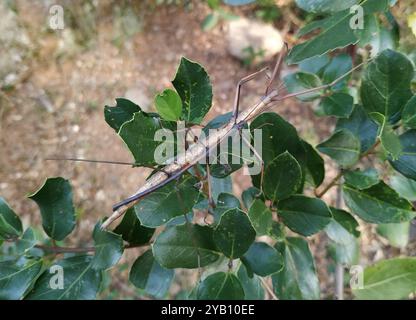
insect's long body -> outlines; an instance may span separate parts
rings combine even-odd
[[[237,118],[231,118],[229,122],[209,135],[205,138],[190,146],[186,152],[178,155],[173,159],[171,164],[167,165],[148,179],[146,183],[130,197],[117,204],[113,208],[114,211],[111,217],[104,222],[102,226],[104,229],[115,220],[125,213],[131,207],[144,197],[164,186],[170,182],[180,177],[186,171],[206,157],[215,148],[223,141],[236,129],[240,128],[251,119],[262,113],[267,107],[278,95],[278,91],[273,91],[250,108],[239,113]]]

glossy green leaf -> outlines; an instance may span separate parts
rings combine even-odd
[[[101,229],[101,223],[98,223],[94,229],[93,236],[95,247],[95,254],[91,264],[93,269],[102,270],[108,269],[113,266],[118,262],[122,255],[124,250],[123,240],[121,235],[117,234],[113,232]]]
[[[303,60],[299,65],[300,70],[309,73],[315,74],[319,76],[321,76],[323,71],[330,61],[328,55],[323,55],[321,56],[317,56],[307,59]]]
[[[342,244],[347,244],[353,241],[355,237],[359,237],[360,233],[357,229],[358,227],[358,222],[347,212],[341,209],[331,208],[331,212],[333,216],[332,221],[326,226],[325,231],[330,239],[337,243]]]
[[[321,103],[321,107],[324,112],[326,116],[333,116],[341,118],[348,118],[351,114],[353,110],[354,104],[353,97],[347,94],[340,92],[339,93],[335,93],[322,99]]]
[[[269,236],[276,240],[283,240],[285,237],[285,228],[283,224],[275,221],[273,221],[271,230]]]
[[[302,140],[302,144],[306,153],[306,180],[312,184],[316,188],[320,186],[324,180],[325,176],[325,168],[324,161],[317,151],[307,142]]]
[[[416,96],[413,96],[407,103],[404,108],[403,110],[402,117],[404,125],[410,128],[416,129]]]
[[[39,190],[29,196],[30,199],[36,202],[40,209],[42,217],[42,224],[44,229],[48,236],[55,240],[63,240],[67,235],[71,233],[75,226],[75,211],[72,200],[72,189],[70,184],[67,180],[60,177],[55,178],[48,178]]]
[[[399,137],[402,148],[402,152],[400,156],[397,160],[389,160],[394,169],[399,172],[403,175],[408,178],[416,181],[416,130],[413,129],[406,132]]]
[[[363,171],[359,170],[359,169],[352,171],[348,171],[344,173],[344,175],[345,183],[353,187],[354,188],[361,190],[366,189],[377,184],[378,183],[380,179],[377,170],[373,168],[370,168]]]
[[[37,241],[34,232],[32,228],[27,228],[20,239],[19,238],[16,244],[16,247],[18,254],[24,254],[26,253],[35,246]]]
[[[197,292],[197,298],[200,300],[241,300],[245,297],[243,288],[240,281],[234,274],[230,273],[219,272],[211,275],[206,278],[202,281],[198,287]]]
[[[395,133],[391,125],[387,122],[387,118],[383,115],[377,112],[369,114],[372,118],[379,126],[378,135],[382,146],[385,151],[393,160],[397,160],[400,155],[401,155],[402,149],[401,143],[399,137]]]
[[[291,93],[296,93],[321,86],[322,84],[321,80],[315,74],[303,72],[297,72],[292,74],[285,76],[283,80],[287,89]],[[297,96],[298,99],[302,101],[308,101],[313,100],[319,97],[323,93],[320,91],[313,92],[304,94]]]
[[[396,175],[392,177],[391,176],[390,183],[394,190],[398,192],[401,197],[405,198],[410,201],[416,202],[416,181],[414,181],[403,176],[399,175]]]
[[[195,185],[197,183],[197,179],[189,175],[185,175],[178,181],[172,181],[165,186],[151,193],[142,200],[134,207],[137,216],[143,226],[150,227],[156,227],[164,224],[176,217],[190,212],[197,201],[199,192]]]
[[[364,281],[362,289],[357,289],[353,290],[353,293],[357,299],[376,300],[391,300],[408,298],[411,293],[416,291],[416,258],[394,258],[396,259],[384,260],[379,262],[372,266],[366,268],[364,272],[363,279]]]
[[[111,127],[118,133],[122,125],[126,122],[132,119],[135,113],[141,111],[140,107],[134,103],[126,99],[122,98],[116,98],[116,107],[105,106],[104,111],[105,120],[110,127]]]
[[[156,148],[175,150],[175,141],[173,133],[176,129],[176,123],[165,121],[155,116],[141,112],[136,112],[132,119],[124,123],[119,130],[119,134],[135,159],[135,164],[139,166],[152,166],[156,164],[155,154]],[[166,132],[166,138],[161,141],[155,140],[155,135],[158,130],[161,133]]]
[[[410,202],[405,199],[400,197],[397,193],[382,181],[377,184],[364,190],[357,190],[345,184],[343,188],[345,201],[347,205],[352,211],[365,221],[373,223],[399,223],[411,220],[412,218],[416,216],[416,213],[412,211],[412,206]]]
[[[338,79],[346,74],[353,68],[353,64],[352,59],[350,55],[346,53],[342,53],[335,56],[325,68],[322,76],[324,84],[329,84]],[[334,89],[340,89],[344,87],[348,81],[350,76],[346,76],[331,88]]]
[[[414,67],[408,58],[402,54],[388,49],[379,54],[376,59],[371,62],[366,69],[361,87],[361,98],[363,103],[363,107],[369,112],[377,112],[385,116],[389,122],[395,122],[400,118],[400,114],[404,106],[412,96],[410,88],[410,83],[414,74]]]
[[[216,248],[213,237],[213,230],[209,227],[204,227],[197,225],[187,224],[173,227],[164,230],[157,238],[153,246],[153,253],[155,258],[163,267],[171,269],[174,268],[186,268],[191,269],[206,266],[216,261],[220,255],[219,250]]]
[[[211,177],[211,188],[213,200],[217,203],[219,198],[220,193],[231,193],[233,192],[232,185],[232,180],[230,176],[226,176],[228,177],[222,178]]]
[[[341,242],[330,242],[328,246],[328,252],[331,257],[336,263],[341,264],[346,266],[350,266],[355,265],[359,263],[360,248],[359,244],[359,240],[355,238],[351,238],[351,240],[347,242],[339,243]]]
[[[54,263],[54,265],[62,267],[62,269],[51,269],[45,270],[36,282],[33,289],[26,298],[30,300],[91,300],[95,298],[100,288],[102,277],[102,271],[94,270],[91,265],[92,256],[75,256],[73,257],[67,258]],[[63,271],[63,289],[55,288],[51,288],[51,283],[59,286],[59,276],[62,275],[59,270]]]
[[[4,261],[0,262],[0,300],[17,300],[22,298],[33,283],[40,272],[42,267],[42,260],[24,260],[22,261]]]
[[[182,102],[180,97],[174,90],[166,89],[161,93],[155,96],[155,105],[158,112],[162,118],[168,121],[178,121],[182,113]]]
[[[182,119],[191,123],[200,124],[207,113],[210,110],[212,102],[212,86],[208,75],[202,66],[197,63],[182,57],[181,61],[176,74],[175,78],[172,83],[182,100],[183,106],[182,115]]]
[[[338,12],[321,20],[315,21],[304,27],[300,33],[300,37],[320,28],[321,32],[317,36],[313,37],[309,40],[293,47],[289,54],[287,59],[289,64],[297,63],[311,57],[318,56],[334,50],[338,48],[342,48],[348,45],[357,43],[359,39],[356,32],[350,26],[350,22],[355,14],[348,9]],[[387,7],[387,0],[363,0],[360,4],[363,8],[366,15],[372,14],[377,11],[384,11]]]
[[[155,230],[155,229],[142,226],[140,222],[135,213],[134,208],[129,208],[123,218],[121,222],[113,231],[115,233],[121,235],[123,240],[127,242],[131,245],[140,245],[147,244],[153,235]]]
[[[244,256],[243,255],[242,261],[247,268],[249,273],[253,272],[261,277],[265,277],[280,271],[283,267],[283,259],[280,253],[275,249],[267,244],[262,242],[254,242],[251,246]]]
[[[245,190],[244,190],[241,196],[244,206],[247,209],[249,209],[255,200],[258,199],[264,200],[264,198],[259,189],[255,187],[251,187]]]
[[[391,224],[381,224],[377,226],[377,232],[389,241],[389,244],[395,247],[402,248],[406,247],[409,241],[410,222],[403,222],[405,223]]]
[[[316,13],[331,13],[343,10],[349,8],[355,4],[359,3],[359,0],[296,0],[297,6],[306,11]]]
[[[342,129],[344,130],[337,131],[327,140],[321,143],[316,148],[321,152],[329,156],[341,166],[344,167],[350,167],[356,163],[359,160],[361,147],[360,141],[353,133],[348,130]]]
[[[235,259],[241,257],[249,248],[254,241],[256,236],[256,232],[253,227],[247,215],[239,209],[230,209],[223,214],[218,225],[215,229],[213,234],[214,242],[219,250],[227,257],[231,259]]]
[[[322,200],[315,198],[311,198],[301,195],[295,195],[287,199],[281,201],[278,205],[278,214],[282,219],[285,225],[295,232],[305,236],[309,236],[318,232],[325,228],[331,221],[332,215],[330,210],[326,204]]]
[[[166,269],[159,265],[159,264],[154,258],[151,250],[148,250],[139,257],[134,263],[130,271],[129,276],[129,280],[138,288],[143,289],[146,293],[151,295],[159,299],[163,298],[168,291],[171,285],[174,275],[174,271],[172,270]]]
[[[265,294],[260,278],[256,275],[252,275],[252,277],[250,277],[244,264],[241,264],[238,270],[237,275],[238,279],[239,279],[244,291],[246,300],[263,300],[265,295]]]
[[[270,210],[262,200],[256,199],[252,203],[249,209],[248,214],[250,220],[258,236],[265,235],[269,234],[272,228],[273,219],[272,214]]]
[[[284,268],[278,273],[272,276],[273,284],[274,289],[280,300],[317,300],[320,296],[319,281],[315,269],[314,260],[306,240],[299,238],[288,237],[283,241],[276,244],[276,248],[284,258]]]
[[[216,206],[214,209],[214,222],[217,223],[219,222],[221,218],[224,213],[231,209],[238,208],[240,208],[240,201],[235,196],[230,193],[220,193],[218,197]]]
[[[349,118],[342,118],[337,121],[336,131],[344,129],[348,130],[354,134],[360,140],[361,148],[361,154],[367,151],[376,143],[377,133],[378,127],[370,118],[365,111],[361,105],[355,105],[354,109]]]
[[[277,157],[266,166],[263,181],[263,191],[267,198],[273,201],[278,201],[287,198],[297,192],[301,186],[302,182],[302,171],[300,166],[296,159],[287,151]]]
[[[22,224],[19,218],[9,206],[7,202],[0,196],[0,240],[5,240],[19,237],[22,233]]]

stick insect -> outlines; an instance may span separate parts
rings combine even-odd
[[[215,131],[215,132],[191,145],[186,151],[178,155],[167,165],[160,169],[149,178],[144,185],[140,188],[131,196],[113,206],[113,214],[106,220],[105,220],[101,227],[105,229],[116,220],[125,214],[127,210],[135,205],[142,199],[153,192],[165,186],[170,182],[178,179],[187,171],[198,164],[201,160],[205,158],[223,141],[230,136],[230,134],[236,130],[241,131],[242,127],[259,115],[275,106],[283,100],[313,92],[327,89],[333,86],[362,66],[365,62],[358,65],[343,75],[328,84],[298,92],[281,95],[277,87],[275,90],[272,86],[279,72],[284,56],[283,51],[278,58],[272,73],[268,80],[265,93],[258,102],[245,110],[239,111],[241,88],[245,83],[266,72],[269,68],[264,68],[241,79],[238,83],[236,89],[231,120]],[[247,139],[241,135],[243,141],[253,152],[256,157],[260,157]],[[264,161],[260,158],[261,166],[261,182],[263,178]],[[70,159],[68,160],[86,161],[82,159]]]

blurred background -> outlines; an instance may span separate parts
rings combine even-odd
[[[235,86],[239,79],[265,65],[271,65],[286,41],[291,46],[297,43],[296,31],[315,17],[298,9],[293,0],[262,0],[247,6],[233,7],[214,0],[138,0],[134,1],[92,0],[0,0],[0,193],[23,219],[25,225],[39,223],[38,207],[25,196],[39,187],[47,177],[62,176],[71,180],[79,217],[78,226],[72,236],[69,245],[85,244],[91,240],[91,232],[98,219],[109,214],[113,204],[134,192],[143,182],[149,171],[142,168],[100,164],[44,161],[49,157],[72,157],[121,161],[132,161],[132,157],[111,128],[104,122],[103,109],[105,105],[115,105],[115,98],[125,97],[140,105],[145,111],[154,111],[153,100],[156,93],[171,86],[180,57],[184,56],[203,65],[210,76],[214,91],[213,106],[205,122],[219,114],[231,111]],[[316,117],[312,107],[292,99],[284,102],[274,110],[296,126],[301,136],[313,144],[328,136],[334,125],[333,119]],[[113,272],[101,294],[100,298],[144,298],[127,280],[128,267],[138,255],[139,251],[129,250]],[[414,241],[402,248],[391,247],[387,241],[371,232],[372,226],[365,226],[371,230],[363,230],[362,256],[366,264],[380,259],[416,251]],[[416,39],[416,3],[412,0],[399,0],[393,11],[403,32],[400,45],[408,52],[414,50]],[[325,236],[312,237],[312,249],[315,255],[324,298],[333,297],[333,264],[327,256]],[[257,100],[264,89],[265,79],[258,78],[244,87],[242,105],[246,107]],[[180,271],[168,296],[174,298],[181,297],[182,291],[191,288],[193,273]],[[251,182],[246,176],[239,174],[234,177],[234,191],[238,196]],[[337,173],[329,162],[326,175],[328,180]],[[333,203],[334,193],[327,193],[326,200]],[[63,18],[63,25],[56,23],[61,13]],[[292,71],[285,65],[282,74]]]

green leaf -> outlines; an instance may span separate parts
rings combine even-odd
[[[223,214],[218,225],[215,229],[213,234],[214,242],[219,250],[227,257],[231,259],[235,259],[241,257],[249,248],[255,239],[256,233],[247,215],[239,209],[230,209]]]
[[[297,6],[306,11],[316,13],[331,13],[343,10],[349,8],[355,4],[359,3],[359,0],[296,0]]]
[[[320,296],[319,282],[315,270],[314,260],[306,240],[299,238],[288,237],[283,241],[276,244],[276,248],[284,258],[284,268],[278,273],[272,276],[273,284],[274,289],[280,300],[299,300],[303,299],[308,300],[317,300]]]
[[[218,197],[216,206],[214,210],[214,222],[217,223],[219,222],[221,218],[224,213],[231,209],[238,208],[240,208],[240,201],[233,195],[229,193],[220,193]]]
[[[245,255],[243,256],[242,261],[247,268],[250,273],[253,272],[261,277],[265,277],[280,271],[283,267],[283,259],[280,253],[272,247],[265,243],[261,242],[254,242],[251,246]]]
[[[370,114],[373,120],[378,124],[379,128],[378,132],[378,136],[381,142],[381,144],[386,153],[391,156],[393,160],[397,160],[400,155],[402,151],[402,148],[399,137],[395,133],[391,125],[388,124],[385,116],[377,112],[375,112]]]
[[[250,277],[244,264],[241,264],[238,270],[237,275],[238,279],[239,279],[244,291],[246,300],[263,300],[264,298],[265,293],[261,282],[259,277],[256,275],[252,275],[252,277]]]
[[[172,282],[174,275],[174,270],[169,270],[162,267],[154,258],[151,250],[148,250],[139,257],[134,263],[130,271],[129,276],[129,280],[138,288],[143,289],[146,293],[151,295],[159,299],[163,298],[168,291]]]
[[[315,74],[303,72],[296,72],[285,76],[283,80],[287,89],[289,93],[296,93],[321,86],[322,84],[321,80]],[[298,99],[302,101],[310,101],[315,99],[319,97],[322,93],[322,91],[313,92],[304,94],[297,96]]]
[[[42,260],[23,260],[23,262],[19,261],[4,261],[0,262],[0,300],[17,300],[22,298],[33,283],[36,278],[40,272],[42,265]]]
[[[108,231],[101,229],[101,223],[99,223],[94,227],[93,237],[95,245],[95,253],[94,258],[91,264],[93,269],[100,270],[104,270],[109,268],[113,266],[118,262],[122,255],[124,250],[123,242],[122,237],[118,234]]]
[[[335,132],[328,140],[321,143],[316,148],[321,152],[329,156],[341,166],[345,168],[346,167],[350,167],[357,163],[359,159],[361,150],[360,141],[353,133],[347,130],[343,129]]]
[[[354,265],[359,263],[360,248],[358,239],[352,237],[351,241],[342,243],[338,242],[330,242],[328,246],[328,250],[329,254],[335,262],[343,265],[350,266]]]
[[[201,25],[203,31],[208,31],[212,29],[218,24],[219,20],[219,15],[214,12],[209,14],[204,18],[204,19]]]
[[[365,221],[373,223],[399,223],[411,220],[415,217],[416,213],[412,211],[412,206],[410,202],[405,199],[400,197],[397,193],[382,181],[377,184],[364,190],[357,190],[345,184],[343,188],[345,201],[347,205],[352,211]]]
[[[257,236],[266,235],[271,232],[273,220],[272,213],[270,210],[262,200],[256,199],[252,203],[248,212],[248,215],[253,226],[256,231]]]
[[[55,178],[48,178],[39,190],[29,196],[30,199],[36,202],[40,209],[42,217],[42,224],[44,229],[48,236],[55,240],[63,240],[67,235],[71,233],[75,226],[75,211],[72,200],[72,189],[70,183],[66,179],[59,177]]]
[[[19,218],[9,206],[7,202],[0,196],[0,240],[5,240],[19,237],[22,233],[23,229],[22,228],[22,224]]]
[[[277,157],[265,167],[263,182],[263,191],[267,198],[273,201],[278,201],[289,197],[298,191],[302,183],[302,171],[300,166],[296,159],[287,151]]]
[[[258,188],[254,187],[251,187],[246,190],[244,190],[241,196],[244,204],[245,209],[249,209],[253,203],[256,199],[260,199],[264,200],[263,196],[262,196],[261,192]]]
[[[37,241],[34,233],[32,228],[27,228],[20,239],[17,241],[16,246],[18,254],[24,254],[26,253],[35,246]]]
[[[160,146],[160,148],[166,147],[166,149],[176,150],[175,145],[175,140],[172,134],[176,129],[176,123],[164,121],[155,116],[141,112],[138,112],[134,114],[133,118],[122,125],[119,131],[120,136],[134,157],[135,161],[135,165],[142,166],[152,166],[156,164],[155,153],[157,147]],[[166,133],[167,138],[163,141],[158,141],[154,138],[157,131]]]
[[[63,289],[52,289],[49,284],[59,282],[55,280],[59,275],[59,271],[50,273],[50,270],[45,270],[36,282],[33,289],[26,298],[30,300],[91,300],[95,298],[100,288],[102,277],[102,272],[98,270],[94,270],[91,265],[92,256],[75,256],[58,261],[53,264],[62,267],[63,273]]]
[[[403,110],[402,117],[404,125],[410,128],[416,129],[416,96],[413,96],[407,103],[404,108]]]
[[[264,113],[255,118],[250,125],[251,134],[254,135],[254,130],[258,129],[262,130],[262,157],[265,167],[279,155],[287,151],[296,158],[302,169],[302,173],[304,172],[306,157],[306,153],[301,140],[300,139],[295,128],[291,124],[275,113]],[[260,187],[260,175],[252,176],[253,185],[258,188]]]
[[[324,180],[325,174],[325,168],[324,161],[317,151],[310,144],[303,140],[302,139],[302,144],[306,153],[306,180],[312,184],[316,188],[320,186]]]
[[[363,171],[359,170],[359,169],[352,171],[348,171],[344,173],[344,175],[345,183],[353,187],[353,188],[361,190],[366,189],[377,184],[378,183],[380,179],[377,170],[373,168],[370,168]]]
[[[269,236],[276,240],[283,240],[285,237],[285,229],[284,225],[275,221],[273,221],[272,228],[270,232]]]
[[[405,198],[410,201],[415,202],[416,202],[416,181],[414,181],[403,176],[399,175],[394,175],[396,176],[391,177],[390,182],[394,190],[398,192],[401,197]]]
[[[389,160],[394,169],[399,172],[403,175],[408,178],[416,181],[416,130],[413,129],[406,132],[399,137],[402,148],[402,152],[400,157],[396,160]]]
[[[104,111],[105,120],[110,127],[111,127],[118,133],[122,125],[126,122],[132,119],[135,113],[141,111],[141,108],[139,106],[128,100],[123,98],[116,98],[116,107],[105,106]]]
[[[232,193],[232,181],[230,176],[226,176],[228,177],[222,178],[211,177],[211,188],[213,200],[217,203],[218,202],[219,196],[222,193]]]
[[[348,94],[343,93],[335,93],[322,99],[321,103],[321,107],[327,116],[333,116],[341,118],[348,118],[351,114],[353,110],[354,104],[353,97]]]
[[[200,124],[207,113],[210,110],[212,102],[212,86],[208,75],[202,66],[197,63],[182,57],[175,78],[172,83],[182,100],[183,106],[182,119],[189,123]]]
[[[313,37],[309,40],[293,47],[288,56],[287,61],[289,64],[293,64],[315,56],[319,56],[336,49],[345,47],[351,44],[357,43],[359,39],[355,30],[351,29],[350,24],[351,19],[355,14],[354,12],[350,13],[350,9],[337,12],[333,15],[317,21],[312,22],[301,30],[300,37],[320,28],[321,32],[317,36]],[[377,11],[384,11],[387,7],[387,0],[363,0],[360,4],[363,8],[366,15],[372,14]]]
[[[349,72],[353,68],[353,64],[352,59],[350,55],[345,53],[341,53],[333,58],[329,64],[328,64],[324,70],[322,78],[324,83],[327,84],[331,83]],[[334,89],[340,89],[346,85],[350,76],[347,76],[331,88]]]
[[[156,109],[162,118],[168,121],[178,121],[182,113],[182,102],[180,96],[173,90],[169,89],[165,89],[162,93],[156,95],[155,100]]]
[[[381,224],[377,226],[377,232],[382,236],[388,240],[391,245],[395,247],[402,248],[406,247],[409,241],[410,222],[403,222],[405,223],[391,224]]]
[[[360,233],[357,229],[359,225],[357,221],[347,212],[341,209],[331,208],[331,212],[333,216],[333,220],[326,226],[325,231],[330,239],[339,244],[347,244],[351,242],[356,238],[359,237]]]
[[[332,215],[330,210],[326,204],[322,200],[315,198],[311,198],[301,195],[295,195],[287,199],[281,201],[278,205],[278,214],[282,219],[284,224],[293,231],[305,236],[309,236],[318,232],[325,228],[331,221]]]
[[[213,234],[213,230],[209,227],[204,227],[197,225],[186,224],[178,226],[171,227],[163,231],[157,238],[153,246],[153,253],[155,258],[163,267],[171,269],[174,268],[186,268],[191,269],[206,266],[218,260],[220,254],[214,243]]]
[[[384,260],[379,262],[372,266],[366,268],[363,276],[364,282],[363,287],[365,288],[353,290],[353,293],[357,299],[376,300],[385,300],[406,299],[411,293],[416,291],[416,258],[394,258],[396,259]]]
[[[232,273],[219,272],[211,275],[206,278],[202,281],[198,287],[197,292],[197,300],[243,300],[245,296],[243,288],[238,278]]]
[[[321,55],[323,56],[318,56],[306,59],[302,61],[299,65],[300,70],[309,73],[315,74],[319,76],[321,76],[323,71],[330,61],[328,55]]]
[[[155,229],[142,226],[140,222],[135,213],[134,208],[129,208],[123,218],[121,222],[113,231],[115,233],[121,235],[123,240],[127,242],[131,245],[143,245],[148,243],[154,233]]]
[[[361,148],[361,154],[367,151],[375,144],[377,136],[377,132],[378,128],[376,124],[372,121],[365,111],[362,106],[356,105],[352,113],[348,119],[343,118],[337,120],[336,131],[344,129],[348,130],[354,134],[360,140]]]
[[[157,227],[166,223],[176,217],[190,212],[198,199],[199,192],[195,186],[197,179],[189,175],[185,175],[178,181],[172,181],[165,186],[147,196],[134,207],[137,216],[143,226],[150,227]]]
[[[410,88],[410,84],[414,74],[414,67],[410,60],[402,54],[388,49],[379,54],[376,59],[369,64],[365,72],[361,87],[361,98],[365,109],[368,113],[377,112],[385,116],[389,122],[396,122],[399,118],[404,105],[408,102],[412,95]]]

